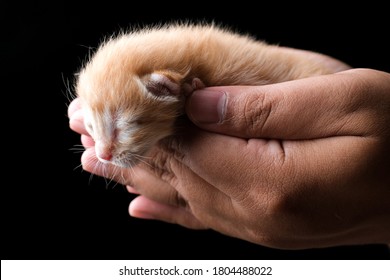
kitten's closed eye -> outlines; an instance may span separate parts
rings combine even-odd
[[[86,128],[90,130],[91,131],[93,131],[93,127],[91,123],[87,123],[86,126]]]
[[[144,119],[140,119],[142,118],[134,120],[130,123],[137,125],[142,125],[146,123],[146,120]]]

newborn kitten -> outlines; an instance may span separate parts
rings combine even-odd
[[[335,72],[325,64],[304,55],[286,51],[282,52],[278,46],[272,46],[245,35],[237,34],[225,29],[209,25],[173,24],[157,27],[148,27],[115,37],[103,43],[78,75],[76,90],[77,96],[81,99],[84,112],[86,128],[95,141],[96,156],[103,163],[109,163],[122,167],[130,167],[138,163],[159,140],[174,133],[174,123],[178,116],[183,113],[184,97],[195,89],[211,86],[236,85],[261,85],[275,83]]]

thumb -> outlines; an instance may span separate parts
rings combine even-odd
[[[335,74],[314,77],[280,83],[261,86],[233,86],[211,87],[196,91],[188,98],[186,105],[186,112],[189,117],[198,127],[210,131],[245,138],[301,139],[309,139],[340,135],[348,135],[365,134],[369,124],[361,121],[370,121],[370,116],[363,116],[372,110],[365,108],[367,95],[361,86],[361,80],[365,70],[349,70]],[[357,119],[357,124],[353,122]]]

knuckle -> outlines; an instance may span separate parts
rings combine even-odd
[[[290,246],[294,240],[295,235],[290,233],[295,232],[295,226],[296,218],[291,208],[294,203],[293,197],[283,192],[280,186],[276,184],[274,184],[271,191],[261,193],[262,205],[259,205],[259,198],[254,195],[249,194],[244,203],[252,205],[246,216],[244,229],[249,240],[255,243],[275,248],[285,248]],[[259,213],[261,216],[259,219]]]
[[[173,197],[172,195],[173,200],[172,202],[174,206],[180,207],[185,209],[189,209],[189,205],[188,203],[180,193],[175,190],[175,193]]]
[[[271,220],[276,222],[289,221],[289,223],[294,223],[305,216],[305,212],[309,206],[305,203],[308,196],[316,194],[312,192],[313,186],[313,182],[304,182],[296,178],[292,174],[289,181],[283,178],[275,179],[267,195],[266,207],[265,209],[267,217]]]
[[[172,167],[173,165],[178,159],[184,157],[179,151],[179,141],[174,137],[170,137],[160,141],[156,147],[152,151],[149,162],[149,166],[155,174],[158,177],[174,186],[178,183],[177,175]]]
[[[246,130],[249,135],[255,135],[264,131],[273,108],[273,100],[266,94],[253,94],[251,95],[243,96],[241,109],[242,107],[242,114],[239,120],[236,120],[243,125],[244,125]]]
[[[175,137],[169,137],[160,141],[150,152],[148,156],[148,160],[143,164],[143,168],[147,168],[155,177],[160,179],[162,182],[167,183],[168,189],[164,190],[166,202],[170,205],[186,209],[189,209],[189,204],[184,196],[177,189],[181,184],[183,173],[181,166],[180,159],[184,157],[183,153],[179,152],[180,140]]]
[[[266,218],[269,223],[271,231],[266,232],[265,237],[267,237],[269,242],[273,241],[273,244],[281,247],[286,246],[299,246],[299,242],[297,239],[307,236],[316,236],[325,233],[323,225],[331,221],[333,225],[328,227],[326,231],[332,232],[333,227],[337,227],[332,215],[316,210],[322,205],[321,196],[319,198],[316,190],[312,190],[312,186],[296,185],[292,184],[288,190],[281,189],[275,193],[268,199],[268,203],[266,211]],[[316,203],[307,203],[307,197],[316,197]]]
[[[388,75],[387,80],[390,75],[379,71],[364,69],[355,69],[350,71],[353,75],[348,76],[348,79],[345,79],[343,87],[344,98],[343,103],[347,118],[346,119],[346,123],[352,123],[356,124],[353,128],[355,133],[366,136],[381,134],[384,129],[388,128],[389,117],[386,118],[390,102],[390,98],[387,98],[390,87],[390,83],[384,84],[377,81],[386,81],[386,77],[382,75]],[[385,97],[382,93],[386,92]]]
[[[151,161],[151,165],[152,169],[156,176],[167,182],[171,182],[175,180],[175,176],[173,172],[172,171],[171,164],[173,159],[171,155],[169,153],[163,152],[159,152],[161,153],[156,153],[153,157]]]

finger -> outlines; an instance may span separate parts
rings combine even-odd
[[[248,196],[248,185],[253,184],[257,186],[258,195],[267,196],[268,186],[279,185],[278,180],[283,177],[283,173],[289,168],[286,164],[286,158],[290,156],[289,151],[283,146],[292,141],[284,141],[257,139],[244,139],[220,134],[216,134],[194,129],[194,133],[188,133],[182,138],[177,140],[173,139],[166,150],[171,152],[176,159],[183,165],[216,189],[213,191],[204,186],[203,182],[198,180],[194,187],[185,182],[175,188],[185,197],[193,197],[195,191],[204,192],[206,197],[201,197],[201,200],[207,201],[211,204],[215,204],[213,202],[214,196],[219,196],[218,190],[228,197],[234,197],[239,200]],[[182,167],[171,164],[171,169],[178,173]],[[189,182],[194,182],[197,178],[186,175]],[[159,154],[164,155],[164,151]]]
[[[249,197],[258,197],[266,200],[273,194],[280,192],[285,193],[286,188],[291,190],[324,184],[324,182],[337,186],[339,181],[346,180],[347,176],[360,173],[365,169],[373,156],[379,152],[377,150],[381,141],[374,137],[361,137],[351,136],[333,137],[300,141],[284,141],[261,139],[251,139],[247,140],[229,136],[199,131],[187,135],[182,141],[172,142],[167,150],[175,151],[174,155],[185,166],[221,192],[238,201],[242,201]],[[182,184],[182,188],[176,188],[185,197],[192,197],[186,193],[199,189],[208,195],[216,194],[202,188],[202,184],[198,183],[199,187],[193,188],[188,184]],[[255,194],[248,194],[248,186],[256,186],[252,190]],[[329,174],[337,180],[330,182]],[[189,182],[194,179],[188,178]]]
[[[183,208],[169,205],[157,202],[143,196],[138,196],[130,203],[129,208],[129,212],[131,216],[144,219],[151,219],[158,220],[181,225],[188,228],[195,229],[208,229],[201,222],[188,211]]]
[[[89,135],[89,134],[86,129],[84,123],[84,114],[82,110],[78,110],[73,112],[72,113],[72,114],[69,121],[69,125],[72,130],[80,134]]]
[[[183,198],[172,186],[172,182],[164,176],[161,170],[152,168],[147,164],[143,164],[130,168],[120,168],[114,165],[101,163],[96,156],[94,148],[87,148],[81,158],[82,165],[84,170],[93,174],[110,179],[121,184],[131,186],[131,190],[135,190],[135,192],[142,194],[153,200],[170,205],[177,206],[186,207],[187,203]]]
[[[141,164],[133,168],[130,191],[134,190],[150,200],[184,210],[201,221],[203,225],[219,229],[225,232],[229,232],[229,226],[224,222],[231,213],[231,206],[232,202],[231,198],[209,183],[199,176],[186,166],[172,154],[172,149],[167,150],[155,148],[150,155],[153,160],[152,164]],[[185,226],[189,225],[178,221],[173,221]]]
[[[251,138],[296,139],[309,139],[333,136],[360,135],[365,135],[377,127],[376,122],[380,117],[376,108],[382,104],[373,104],[373,99],[367,95],[367,90],[377,83],[377,75],[370,72],[368,76],[367,70],[355,70],[341,72],[336,74],[319,76],[270,85],[252,87],[246,86],[218,87],[208,88],[194,92],[187,101],[186,110],[191,120],[200,127],[206,130],[235,136]]]
[[[173,186],[172,177],[169,175],[164,174],[164,171],[153,168],[151,166],[143,164],[139,164],[141,165],[134,167],[131,173],[127,174],[127,178],[131,183],[131,187],[137,192],[145,196],[154,201],[170,205],[172,206],[186,208],[187,204],[186,200],[181,196]]]
[[[81,141],[82,145],[86,148],[94,147],[95,145],[95,143],[92,137],[82,134],[81,137]]]
[[[71,118],[74,112],[75,112],[81,109],[81,102],[79,98],[76,98],[69,104],[68,109],[68,117]]]

